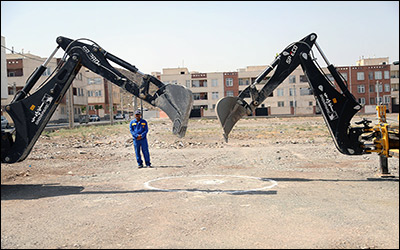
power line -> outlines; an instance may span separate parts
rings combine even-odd
[[[6,47],[3,45],[0,46],[12,52],[12,54],[17,54],[32,60],[38,61],[43,63],[45,60],[46,59],[41,60],[36,58],[30,57],[25,54],[24,54],[17,52],[16,52],[12,49],[10,49]],[[51,62],[49,63],[53,63],[55,62]]]

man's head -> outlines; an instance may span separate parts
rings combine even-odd
[[[138,122],[141,118],[141,109],[140,111],[139,109],[135,111],[135,117],[137,121],[138,119]]]

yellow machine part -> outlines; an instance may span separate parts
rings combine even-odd
[[[386,105],[379,105],[376,107],[377,115],[379,123],[372,128],[370,132],[375,132],[376,136],[373,141],[375,146],[375,150],[369,150],[369,152],[375,152],[386,157],[399,157],[399,125],[391,125],[387,123],[386,116]]]

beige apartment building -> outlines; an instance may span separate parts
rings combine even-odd
[[[5,105],[9,104],[12,100],[17,92],[25,86],[28,79],[38,66],[42,65],[46,59],[29,53],[24,53],[18,54],[14,53],[6,54],[7,81],[8,83],[7,89],[8,97],[1,100],[2,112]],[[82,73],[80,71],[72,83],[71,91],[73,91],[73,96],[74,112],[77,120],[82,109],[87,106],[87,99],[85,94],[86,90],[86,85],[83,79]],[[31,94],[41,87],[41,84],[46,81],[57,66],[59,59],[53,58],[49,63],[46,70],[31,90]],[[68,114],[66,103],[67,98],[65,96],[49,121],[67,120]],[[4,115],[11,120],[4,111]]]
[[[83,71],[86,84],[87,96],[89,115],[95,114],[104,119],[104,118],[108,119],[111,112],[111,107],[113,108],[112,113],[115,114],[118,112],[121,99],[121,88],[97,74],[91,71],[84,67],[80,70]],[[114,103],[111,106],[110,103]]]
[[[287,77],[259,107],[260,108],[268,108],[268,115],[307,115],[316,113],[316,103],[313,95],[312,94],[306,77],[300,66]],[[250,84],[255,81],[258,75],[262,73],[267,66],[249,66],[244,69],[238,69],[239,85],[239,92],[243,91]],[[260,84],[256,85],[257,90],[260,91],[270,77],[274,72],[273,70]],[[251,102],[251,98],[244,98],[249,103]]]
[[[201,109],[202,115],[207,117],[215,116],[215,106],[217,102],[220,98],[224,97],[224,85],[223,80],[224,78],[223,73],[219,72],[204,73],[194,72],[195,71],[189,72],[187,68],[164,68],[162,74],[155,72],[151,73],[158,77],[163,83],[168,84],[177,84],[185,86],[190,89],[193,93],[193,97],[194,101],[193,105],[193,109]]]

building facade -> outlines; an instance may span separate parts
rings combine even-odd
[[[224,74],[221,72],[199,73],[200,72],[189,72],[187,68],[166,68],[168,69],[163,69],[163,73],[161,74],[154,72],[153,75],[157,76],[163,83],[168,84],[179,84],[187,87],[192,91],[194,100],[193,105],[193,109],[200,109],[203,116],[215,116],[215,111],[214,111],[217,101],[221,98],[225,96],[224,81]]]

